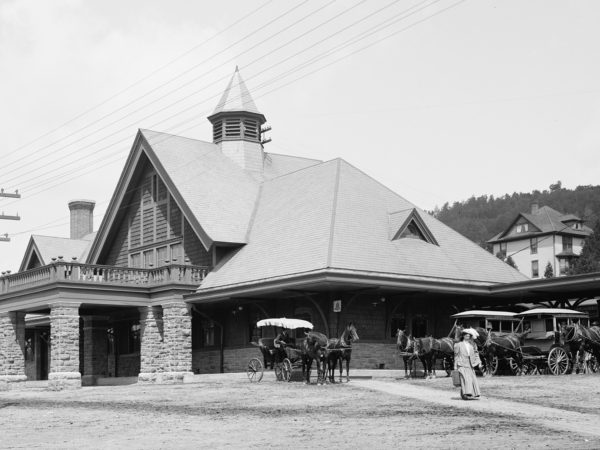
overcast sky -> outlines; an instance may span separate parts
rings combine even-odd
[[[18,270],[30,234],[68,236],[68,201],[79,197],[97,201],[95,224],[98,228],[138,128],[147,128],[211,141],[207,117],[212,111],[236,65],[272,129],[266,151],[324,159],[342,157],[425,210],[478,195],[542,189],[560,179],[565,187],[598,183],[600,134],[600,1],[501,0],[295,1],[272,0],[203,2],[185,1],[0,0],[0,188],[22,191],[22,200],[0,199],[0,212],[22,215],[21,222],[0,221],[0,234],[9,233],[13,241],[0,244],[0,270]]]

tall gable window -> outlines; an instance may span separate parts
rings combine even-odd
[[[539,277],[539,264],[538,260],[534,260],[531,264],[532,278],[536,278]]]
[[[439,245],[437,241],[421,217],[416,209],[412,209],[390,214],[390,235],[392,236],[391,240],[412,239],[421,240],[434,245]]]
[[[516,232],[519,233],[524,233],[529,231],[529,224],[527,223],[521,223],[523,224],[518,224],[516,227]]]

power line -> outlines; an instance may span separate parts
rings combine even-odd
[[[366,37],[371,35],[389,26],[434,4],[441,0],[435,0],[428,4],[411,12],[407,15],[401,17],[383,27],[375,26],[365,32],[361,33],[358,37],[354,37],[350,39],[343,44],[332,50],[331,49],[313,58],[307,62],[302,63],[289,70],[283,74],[280,74],[274,77],[255,88],[255,91],[274,83],[279,79],[297,72],[297,70],[312,64],[316,61],[344,48],[351,44],[358,42]],[[294,82],[333,64],[352,55],[357,52],[362,51],[383,40],[408,29],[417,24],[444,11],[443,9],[415,23],[368,45],[330,63],[300,77],[263,94],[255,98],[259,98]],[[194,108],[205,101],[195,103],[195,104],[167,118],[162,120],[152,126],[157,125],[186,111]],[[172,129],[195,120],[195,118],[182,121],[171,128]],[[415,8],[414,6],[395,16],[401,15]],[[461,1],[445,9],[453,7],[465,0]],[[45,181],[33,186],[45,185]],[[109,147],[125,140],[125,139],[110,145]],[[102,155],[100,159],[105,159],[106,155]],[[256,75],[255,75],[247,79],[253,79]],[[390,22],[388,19],[382,23]],[[212,97],[218,97],[221,95],[219,94]],[[192,128],[193,127],[189,127],[184,130]],[[61,183],[57,183],[52,186],[54,186]],[[84,173],[90,173],[88,171]],[[64,182],[65,180],[60,181]]]
[[[318,41],[314,44],[286,58],[278,63],[273,64],[255,75],[247,79],[252,79],[272,68],[283,63],[296,56],[305,52],[319,44],[358,24],[398,2],[398,0],[395,0],[390,3],[370,14],[361,18],[350,25],[346,26],[339,30]],[[363,0],[322,23],[305,32],[266,54],[259,57],[250,62],[246,67],[248,67],[254,64],[258,61],[264,58],[297,40],[304,36],[309,32],[313,31],[328,23],[353,9],[364,2],[366,0]],[[147,119],[171,107],[180,102],[189,98],[189,96],[186,96],[158,110],[153,111],[152,113],[140,119],[103,137],[89,144],[84,148],[88,148],[104,140],[121,132],[129,129],[141,120]],[[192,109],[201,104],[206,102],[211,99],[218,98],[221,94],[217,94],[207,98],[199,102],[195,103],[191,106],[152,125],[155,126],[160,124],[182,113]],[[94,132],[89,134],[58,149],[61,150],[92,135],[101,130],[104,129],[133,114],[134,113],[130,113],[120,119],[102,127]],[[60,161],[68,157],[80,153],[81,147],[75,150],[54,160],[53,163]],[[319,11],[325,7],[321,7],[295,22],[296,24]],[[204,90],[217,82],[213,82],[199,90],[195,91],[194,94]],[[277,36],[280,32],[277,32],[261,42],[262,43],[269,39]],[[110,147],[130,138],[124,138],[108,146]],[[35,176],[25,181],[26,182],[38,179],[40,175],[35,175]],[[66,164],[71,165],[81,161],[81,158]],[[19,179],[19,176],[9,179],[8,181]],[[415,7],[414,5],[401,13],[401,14]],[[226,76],[216,81],[220,81],[230,76]],[[158,101],[156,100],[146,105],[147,106]],[[52,171],[47,171],[41,175],[45,175]],[[440,0],[437,0],[427,6],[429,6]],[[107,148],[103,146],[100,150]],[[330,1],[326,6],[332,3]],[[240,53],[242,54],[247,52],[247,51]],[[160,99],[164,98],[164,96],[159,98]],[[140,109],[133,112],[138,112]],[[26,167],[24,165],[20,167]]]
[[[425,18],[397,31],[375,41],[341,58],[339,58],[328,64],[320,67],[312,71],[260,95],[254,98],[260,98],[286,86],[292,83],[302,79],[327,67],[354,54],[364,50],[374,45],[399,33],[407,30],[419,23],[421,23],[450,9],[465,1],[466,0],[461,0],[453,4],[448,7],[438,11],[430,15]],[[109,161],[102,165],[93,167],[87,171],[72,177],[68,180],[61,180],[52,186],[53,187],[75,178],[79,178],[79,177],[106,165],[113,164],[119,160],[115,160],[113,161]],[[189,120],[176,125],[178,126],[188,122]],[[271,80],[273,81],[277,81],[277,76]],[[428,6],[440,0],[437,0],[427,5]],[[193,127],[188,127],[188,129]]]
[[[20,146],[13,150],[14,153],[46,137],[68,125],[91,112],[106,104],[132,88],[149,79],[157,73],[161,71],[214,39],[258,12],[274,0],[267,0],[267,1],[244,16],[211,36],[211,37],[203,41],[166,63],[153,70],[148,74],[97,104],[90,108],[82,112],[55,128]],[[6,164],[6,167],[21,159],[16,160]]]
[[[42,147],[32,153],[7,164],[5,168],[30,156],[35,155],[38,162],[49,157],[55,157],[57,152],[65,149],[113,125],[155,103],[165,98],[170,94],[213,72],[217,69],[233,61],[238,57],[258,47],[267,41],[276,37],[284,31],[312,16],[336,1],[332,0],[324,6],[320,7],[293,23],[264,39],[250,48],[229,59],[215,68],[209,70],[201,75],[137,109],[71,142],[40,157],[38,152],[50,148],[54,145],[84,130],[143,98],[182,76],[182,73],[131,101],[125,105],[88,124],[64,137]],[[89,147],[133,126],[141,120],[147,119],[189,98],[189,94],[178,100],[128,125],[86,146]],[[185,72],[186,73],[210,60],[219,54],[247,38],[260,29],[282,18],[308,1],[308,0],[294,7],[240,39],[225,49],[214,54],[210,57]],[[229,74],[215,81],[192,93],[195,94],[228,78]],[[79,153],[80,148],[53,160],[54,163]],[[27,167],[30,163],[25,163],[11,170],[16,171]],[[5,183],[17,179],[19,176],[4,180]],[[267,56],[273,53],[269,52]],[[266,57],[263,55],[260,59]]]

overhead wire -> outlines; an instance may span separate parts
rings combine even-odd
[[[253,79],[259,74],[261,74],[309,50],[317,45],[326,41],[334,37],[341,32],[346,30],[363,22],[374,15],[377,14],[398,2],[398,0],[395,0],[354,22],[350,25],[346,26],[298,52],[294,53],[278,63],[273,64],[266,69],[264,69],[257,74],[246,79],[248,80]],[[96,144],[101,142],[107,138],[129,129],[133,126],[140,120],[144,120],[153,116],[184,100],[188,99],[189,95],[158,110],[153,111],[152,113],[110,134],[85,146],[84,148],[88,148]],[[202,101],[195,103],[189,107],[155,123],[151,127],[159,125],[168,120],[192,109],[201,104],[220,96],[220,94],[216,94],[202,100]],[[244,67],[247,67],[268,56],[272,53],[297,40],[307,34],[307,32],[305,32],[288,41],[270,52],[255,59]],[[363,0],[330,18],[309,30],[312,31],[328,23],[353,9],[364,2],[366,0]],[[79,148],[59,158],[55,158],[55,162],[80,153],[82,148]],[[103,150],[130,139],[129,136],[99,149],[97,150]],[[79,158],[66,164],[61,165],[61,169],[79,162],[83,159]],[[21,184],[34,180],[38,180],[40,175],[36,173],[36,175],[31,178],[21,181]],[[403,14],[419,5],[424,3],[424,0],[422,2],[403,11],[400,14]],[[216,84],[213,82],[199,90],[194,92],[196,93],[206,89],[206,87]],[[428,5],[429,6],[441,0],[436,0]],[[41,175],[46,175],[52,171],[47,171]],[[16,179],[15,176],[7,181],[12,181]],[[314,11],[310,14],[313,14],[318,11]],[[84,158],[93,156],[92,154]],[[20,186],[22,191],[24,186]],[[277,36],[275,34],[270,37]],[[272,83],[271,79],[268,83]],[[92,134],[85,137],[88,137],[95,133]],[[228,76],[223,78],[228,78]],[[390,19],[385,20],[389,21]]]
[[[56,152],[66,148],[85,139],[131,115],[139,110],[129,113],[115,121],[96,130],[62,147],[40,157],[39,152],[48,149],[70,137],[71,137],[88,128],[119,111],[133,104],[139,100],[180,78],[186,73],[210,61],[221,53],[242,42],[266,26],[276,22],[294,11],[301,6],[310,0],[306,0],[294,6],[267,23],[260,26],[254,30],[227,47],[214,54],[183,72],[154,88],[137,97],[126,104],[118,108],[86,125],[55,141],[35,150],[31,153],[6,164],[2,167],[6,170],[14,164],[32,156],[37,157],[36,161],[50,157],[56,157]],[[267,40],[266,39],[255,45],[236,56],[236,58],[256,48]],[[289,25],[278,32],[270,36],[269,39],[275,37],[281,32],[289,28]],[[24,164],[11,170],[15,171],[24,168],[29,164]],[[211,73],[217,69],[212,67],[206,74]],[[299,22],[310,16],[310,14],[296,22]],[[316,13],[325,7],[318,7]],[[216,81],[218,82],[228,77],[226,76]],[[62,158],[69,156],[78,151],[77,150]],[[233,61],[235,57],[229,59],[228,62]],[[155,101],[145,105],[147,106],[155,103]],[[2,181],[6,183],[14,179]],[[332,0],[327,6],[336,0]]]
[[[158,73],[189,54],[203,46],[214,39],[255,14],[261,10],[274,0],[268,0],[261,5],[219,31],[215,33],[210,37],[195,45],[191,48],[180,54],[166,63],[152,70],[147,74],[141,78],[123,88],[104,100],[78,114],[67,121],[30,141],[14,149],[12,154],[56,132],[80,118],[108,103],[122,94],[137,86],[141,83],[151,78]],[[6,165],[12,164],[18,160],[10,162]]]
[[[418,21],[413,24],[379,39],[378,40],[367,45],[324,66],[322,66],[308,73],[294,79],[254,98],[258,98],[267,95],[292,83],[304,78],[333,64],[368,48],[382,41],[409,29],[419,23],[421,23],[450,9],[467,0],[461,0],[454,3],[448,7],[431,14],[423,19]],[[93,167],[89,170],[70,178],[72,179],[77,178],[106,165],[114,163],[124,158],[119,158],[113,161],[109,161],[102,165]],[[68,180],[61,179],[60,181],[52,186],[51,187],[61,184]],[[428,6],[440,0],[437,0],[427,5]]]

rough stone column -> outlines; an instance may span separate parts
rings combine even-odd
[[[191,326],[191,317],[188,307],[185,302],[181,301],[163,302],[164,342],[164,366],[163,383],[181,383],[185,375],[192,375],[192,357]]]
[[[0,390],[6,390],[16,386],[16,383],[26,381],[24,352],[25,342],[25,312],[6,312],[0,314]]]
[[[138,378],[138,383],[152,383],[161,382],[161,375],[164,370],[163,359],[163,313],[161,307],[147,307],[139,308],[140,314],[140,372]]]
[[[84,324],[83,328],[84,356],[84,372],[82,376],[82,386],[88,386],[95,385],[98,378],[107,376],[108,372],[108,353],[107,326],[108,317],[104,316],[83,316],[83,320]]]
[[[79,371],[79,304],[75,303],[57,303],[51,305],[50,317],[51,331],[51,358],[48,388],[54,390],[81,388],[81,375]]]

